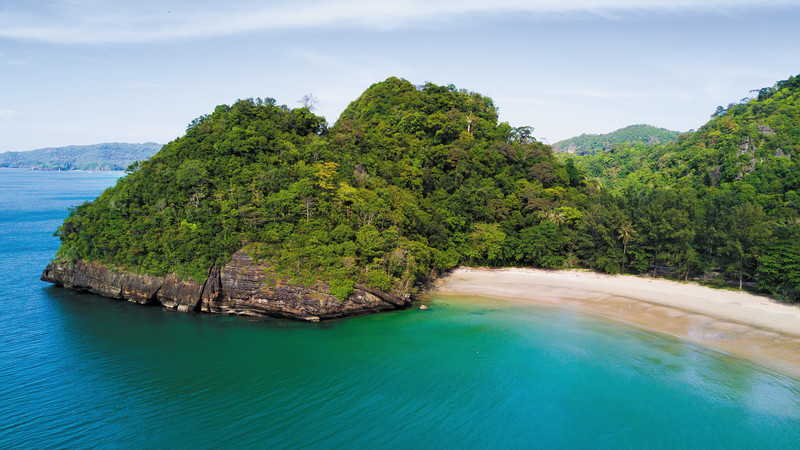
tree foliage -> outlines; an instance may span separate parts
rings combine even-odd
[[[759,92],[758,98],[730,106],[697,131],[684,134],[668,145],[620,144],[598,154],[558,160],[550,148],[532,137],[532,128],[499,123],[493,100],[473,92],[429,83],[418,87],[402,79],[390,78],[369,88],[343,112],[333,127],[306,107],[291,109],[270,99],[241,100],[192,121],[184,136],[166,145],[158,154],[130,169],[128,175],[94,201],[74,209],[61,228],[60,258],[92,260],[159,276],[173,271],[199,281],[205,279],[211,267],[224,265],[234,252],[243,249],[281,279],[327,288],[332,294],[344,299],[359,284],[397,293],[409,293],[435,275],[461,264],[494,266],[585,267],[610,273],[632,272],[738,286],[753,285],[790,301],[800,300],[800,230],[800,85],[796,77]]]
[[[489,98],[451,86],[417,85],[394,77],[374,85],[348,107],[333,127],[306,107],[294,109],[275,105],[274,100],[244,99],[192,121],[183,137],[171,142],[94,201],[76,208],[62,226],[60,257],[93,260],[159,276],[172,271],[202,281],[211,267],[224,265],[233,253],[243,248],[277,274],[302,283],[327,285],[330,292],[343,299],[357,283],[388,291],[410,292],[431,276],[463,263],[483,265],[533,264],[559,267],[568,239],[561,234],[575,223],[551,224],[549,215],[575,211],[587,200],[582,176],[573,165],[569,170],[554,158],[549,147],[532,138],[529,127],[515,129],[498,121],[496,108]],[[542,235],[552,237],[547,249],[535,249]],[[532,251],[521,255],[513,246],[519,243]]]
[[[729,281],[740,288],[747,282],[782,298],[794,301],[799,300],[795,259],[800,249],[797,239],[792,239],[800,213],[800,158],[800,77],[793,77],[759,91],[758,97],[718,108],[710,121],[695,132],[682,134],[673,144],[651,146],[620,144],[597,154],[576,158],[576,165],[591,177],[596,179],[617,198],[625,217],[631,221],[634,233],[626,247],[624,263],[631,267],[634,258],[646,257],[654,274],[663,269],[674,275],[685,279],[691,276],[717,283]]]

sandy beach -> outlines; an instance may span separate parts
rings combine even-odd
[[[542,305],[567,308],[604,317],[671,334],[767,365],[796,377],[800,377],[800,307],[780,303],[770,298],[742,292],[715,289],[694,284],[626,275],[612,276],[583,271],[552,271],[533,269],[488,269],[460,268],[438,281],[434,294],[473,295],[530,302]]]

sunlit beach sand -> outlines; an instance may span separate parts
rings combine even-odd
[[[552,271],[532,269],[485,269],[459,268],[437,282],[435,294],[475,295],[529,302],[549,306],[566,308],[596,315],[667,333],[771,366],[795,376],[800,376],[800,308],[750,293],[715,289],[695,284],[633,276],[612,276],[582,271]]]

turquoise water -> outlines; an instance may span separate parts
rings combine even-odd
[[[91,198],[113,183],[119,174],[31,172],[9,169],[0,172],[0,361],[0,448],[61,447],[176,448],[298,448],[798,448],[800,441],[800,381],[751,363],[667,336],[560,310],[488,299],[440,297],[432,300],[428,312],[415,309],[317,324],[173,313],[53,287],[37,279],[59,244],[52,235],[70,207]]]

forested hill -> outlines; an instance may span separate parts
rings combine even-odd
[[[19,168],[27,168],[39,170],[80,170],[119,171],[124,170],[132,163],[146,159],[154,155],[163,145],[150,142],[146,143],[119,143],[115,142],[81,146],[72,146],[53,148],[45,148],[29,151],[0,153],[0,167]]]
[[[230,106],[222,105],[191,123],[185,136],[171,142],[94,201],[75,209],[60,229],[62,244],[58,258],[93,260],[144,273],[162,275],[172,271],[202,281],[212,265],[222,265],[241,247],[280,277],[309,285],[327,285],[330,293],[344,299],[357,283],[387,292],[410,293],[433,275],[461,264],[561,266],[578,262],[571,250],[590,192],[573,165],[556,162],[549,147],[534,140],[529,127],[515,128],[498,121],[495,106],[489,98],[451,86],[415,85],[394,77],[374,85],[348,107],[329,131],[326,121],[306,108],[289,109],[270,99],[241,100]]]
[[[610,208],[620,214],[625,227],[608,230],[610,240],[617,235],[628,242],[624,250],[626,262],[652,267],[655,274],[664,265],[676,275],[697,276],[710,280],[736,279],[740,284],[749,280],[780,298],[800,300],[800,149],[800,75],[760,90],[756,98],[717,109],[711,120],[695,132],[683,134],[674,144],[651,146],[620,144],[606,152],[575,159],[578,165],[614,193]]]
[[[60,261],[89,260],[156,276],[174,272],[200,282],[242,248],[275,278],[324,289],[343,300],[358,285],[406,295],[439,273],[459,265],[561,267],[581,266],[609,273],[636,273],[742,286],[751,284],[787,300],[800,300],[800,154],[800,84],[795,77],[760,91],[759,98],[721,110],[706,126],[667,145],[619,144],[606,152],[557,160],[549,147],[531,138],[531,127],[514,128],[498,121],[497,110],[490,98],[452,86],[416,85],[394,77],[370,87],[344,111],[333,127],[307,108],[290,109],[270,99],[241,100],[194,120],[183,137],[171,142],[94,201],[74,209],[61,228]]]
[[[753,186],[756,191],[778,195],[794,190],[800,139],[800,77],[792,77],[767,88],[760,89],[757,97],[740,103],[732,103],[726,108],[719,107],[710,120],[695,132],[682,134],[674,144],[648,146],[623,144],[614,146],[607,152],[577,159],[591,176],[599,178],[606,185],[617,191],[624,190],[632,184],[644,184],[662,187],[678,184],[696,187]]]
[[[553,146],[554,152],[576,154],[580,155],[591,154],[607,150],[617,144],[624,143],[638,143],[646,145],[665,144],[675,141],[680,133],[662,128],[658,128],[650,125],[632,125],[606,134],[585,134],[557,142]]]

